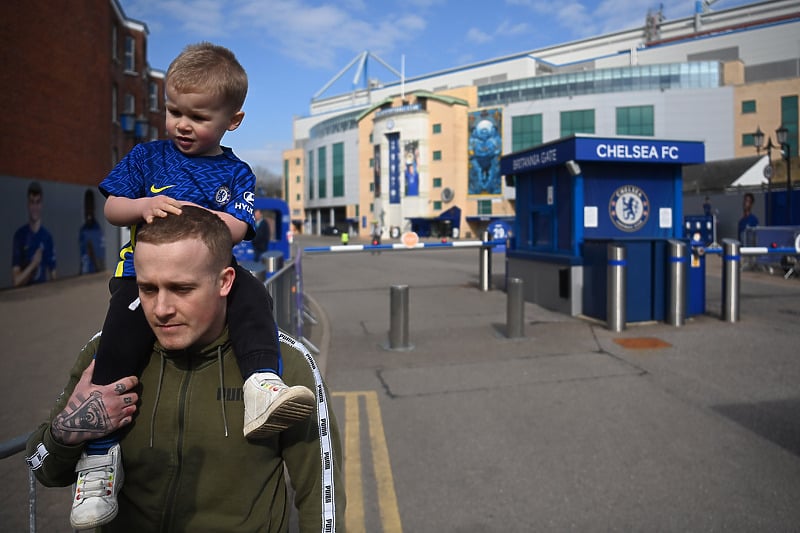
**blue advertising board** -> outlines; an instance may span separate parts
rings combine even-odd
[[[543,145],[535,149],[508,155],[501,159],[501,173],[508,176],[529,173],[536,170],[563,164],[570,160],[577,161],[616,162],[663,164],[690,164],[701,163],[705,161],[704,143],[692,141],[676,141],[635,138],[604,138],[575,135],[569,142],[560,141]]]

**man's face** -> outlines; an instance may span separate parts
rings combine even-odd
[[[219,272],[212,264],[210,252],[204,243],[197,239],[187,239],[166,244],[137,243],[134,258],[141,303],[147,320],[161,345],[168,350],[179,350],[211,342],[223,331],[225,324],[226,297],[229,292],[235,275],[233,269],[228,267]]]
[[[29,222],[33,223],[38,222],[41,220],[42,207],[43,203],[43,198],[41,194],[28,194],[28,206]]]
[[[236,129],[243,119],[244,113],[232,111],[222,97],[206,93],[181,93],[168,83],[166,90],[166,124],[167,134],[174,144],[182,153],[192,156],[212,156],[221,154],[220,142],[225,133]]]

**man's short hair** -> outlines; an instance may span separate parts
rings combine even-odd
[[[180,93],[195,92],[206,92],[223,97],[226,103],[235,111],[239,111],[243,107],[248,88],[247,74],[232,52],[227,48],[207,42],[202,42],[197,44],[189,45],[173,60],[168,69],[165,78],[165,83]]]
[[[231,264],[233,242],[229,228],[215,213],[199,207],[185,204],[181,209],[182,215],[169,215],[163,218],[155,218],[151,223],[139,225],[135,237],[136,243],[147,243],[156,245],[167,244],[189,239],[199,239],[209,248],[215,265],[221,269]]]
[[[43,190],[40,184],[36,181],[32,181],[29,185],[27,191],[27,197],[34,196],[43,196]]]

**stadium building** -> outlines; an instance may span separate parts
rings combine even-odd
[[[397,236],[410,229],[431,236],[478,237],[492,220],[513,217],[515,189],[501,177],[497,163],[502,155],[575,134],[648,137],[704,141],[706,160],[711,163],[750,157],[755,165],[771,164],[754,145],[753,134],[759,127],[769,135],[781,125],[785,127],[797,178],[798,96],[800,89],[800,0],[777,0],[712,11],[698,1],[695,16],[667,22],[659,12],[649,12],[642,27],[502,57],[406,79],[385,83],[367,79],[366,87],[334,96],[314,96],[307,116],[294,119],[294,148],[284,152],[285,190],[295,224],[314,234],[332,225],[366,235],[379,228],[385,236]],[[772,186],[782,186],[787,177],[779,149],[772,152]],[[344,69],[376,58],[366,52]]]

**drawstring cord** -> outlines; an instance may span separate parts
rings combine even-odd
[[[218,346],[217,351],[219,372],[220,382],[221,404],[222,408],[222,416],[224,428],[224,432],[226,439],[228,436],[228,428],[226,414],[226,397],[224,385],[224,372],[222,354],[221,346]]]
[[[154,428],[157,408],[159,401],[162,387],[165,365],[165,359],[163,354],[160,354],[161,360],[158,384],[154,405],[152,411],[150,425],[150,448],[153,448],[154,442]]]

